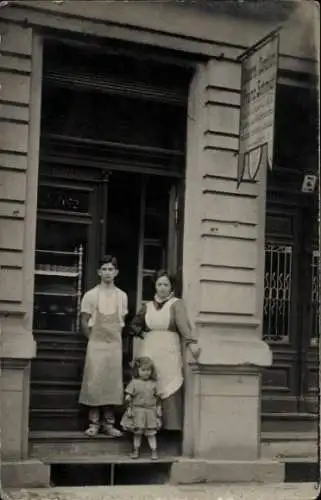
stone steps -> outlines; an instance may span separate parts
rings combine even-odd
[[[262,433],[261,442],[261,457],[268,458],[277,459],[282,461],[303,460],[317,461],[318,458],[317,433],[313,432],[300,433],[296,432],[284,432],[279,433]]]
[[[87,457],[96,459],[103,456],[112,457],[117,461],[117,457],[126,456],[131,452],[132,444],[130,437],[114,438],[103,435],[99,435],[91,438],[87,437],[81,432],[32,432],[30,436],[29,445],[29,458],[36,458],[46,462],[53,460],[59,461],[76,457]],[[161,457],[172,456],[179,456],[181,453],[181,444],[179,439],[170,439],[160,435],[159,438],[159,453]],[[147,451],[146,443],[144,439],[143,444],[142,451]]]
[[[131,442],[130,438],[125,437],[118,439],[107,437],[109,436],[99,435],[93,438],[89,438],[80,432],[33,432],[30,437],[29,446],[29,458],[37,458],[46,461],[54,459],[60,461],[66,458],[69,460],[74,457],[87,457],[91,461],[100,457],[114,457],[115,461],[118,457],[124,456],[128,456],[131,450]],[[264,458],[280,459],[287,458],[309,458],[313,460],[317,460],[317,434],[314,432],[299,433],[295,432],[279,432],[275,433],[271,432],[264,432],[261,438],[261,456]],[[159,435],[159,452],[161,457],[176,457],[181,455],[181,445],[179,439],[169,439],[168,437]],[[145,444],[145,452],[149,451]]]
[[[283,413],[262,413],[261,430],[262,433],[287,433],[291,432],[294,433],[306,433],[317,432],[318,424],[318,418],[317,414],[309,413],[285,412]]]
[[[224,480],[237,481],[242,477],[244,481],[263,480],[286,480],[287,475],[297,476],[302,471],[302,477],[310,481],[316,477],[315,467],[317,463],[317,433],[298,433],[294,432],[280,433],[262,433],[261,446],[261,458],[256,461],[226,461],[185,458],[181,456],[180,439],[172,439],[160,434],[159,439],[159,460],[152,462],[146,441],[142,448],[141,458],[134,461],[129,458],[131,447],[130,436],[117,439],[102,435],[89,439],[82,432],[32,432],[30,438],[30,460],[38,460],[51,469],[51,479],[54,484],[78,484],[79,480],[88,485],[97,476],[98,485],[103,481],[108,481],[102,484],[115,484],[119,481],[130,481],[125,484],[136,484],[138,474],[147,480],[156,483],[166,482],[171,478],[178,482],[187,483],[203,480],[220,481]],[[235,473],[235,467],[239,472]]]

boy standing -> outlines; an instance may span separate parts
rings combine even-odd
[[[82,384],[79,399],[80,403],[89,407],[89,426],[85,433],[89,436],[97,435],[101,427],[104,432],[113,437],[119,437],[123,434],[114,427],[115,420],[114,413],[114,407],[122,404],[123,398],[122,347],[122,329],[124,325],[124,319],[128,312],[128,301],[127,294],[115,286],[114,281],[118,273],[118,266],[116,258],[112,256],[106,256],[100,263],[98,274],[100,278],[100,284],[87,292],[82,299],[81,308],[81,324],[82,330],[88,340]]]

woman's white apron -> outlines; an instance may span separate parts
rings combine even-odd
[[[170,308],[177,298],[172,298],[165,303],[161,308],[157,310],[152,302],[148,302],[145,318],[146,327],[151,330],[146,332],[140,348],[139,355],[150,357],[154,362],[158,378],[158,390],[162,399],[166,399],[177,391],[183,385],[182,362],[180,339],[178,334],[169,330],[170,320]]]

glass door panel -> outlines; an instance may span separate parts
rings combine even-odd
[[[137,309],[141,303],[152,298],[154,291],[152,280],[154,274],[158,269],[166,267],[167,263],[168,225],[169,182],[167,178],[152,176],[143,178],[142,186],[140,224],[139,258],[137,292]]]
[[[154,293],[154,288],[152,279],[156,271],[161,268],[165,268],[171,272],[176,272],[176,220],[177,196],[175,183],[170,179],[163,177],[150,176],[143,179],[142,188],[140,222],[139,261],[138,269],[137,298],[137,309],[141,303],[151,299]]]

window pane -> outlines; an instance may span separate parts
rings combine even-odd
[[[164,266],[165,248],[167,247],[163,246],[159,246],[145,245],[144,252],[144,268],[147,269],[152,269],[157,270],[162,267]]]
[[[149,275],[143,277],[143,299],[141,300],[145,301],[152,300],[152,297],[153,299],[155,293],[155,289],[153,280],[153,276]]]

